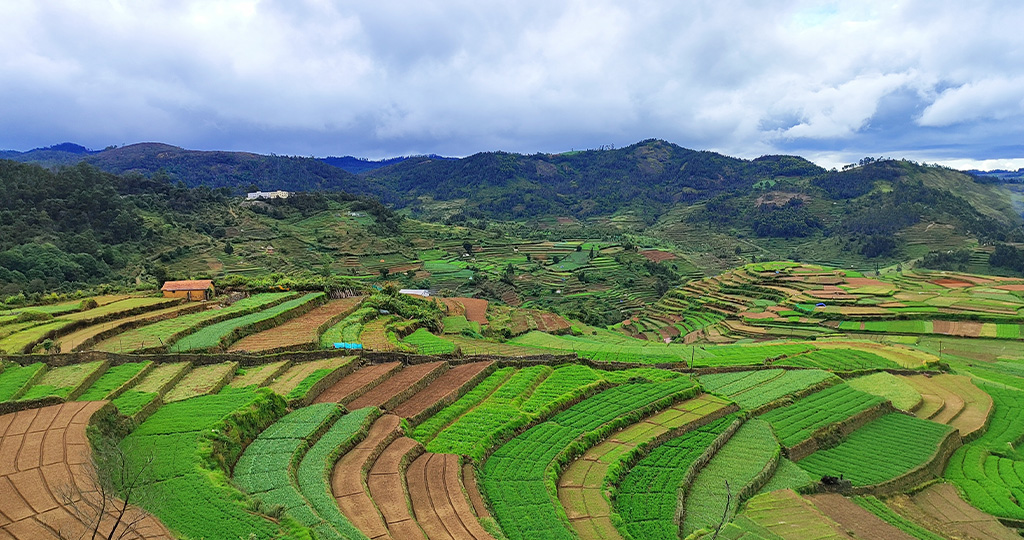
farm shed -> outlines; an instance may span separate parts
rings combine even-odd
[[[212,280],[186,280],[182,281],[168,281],[164,283],[161,289],[165,298],[184,298],[188,301],[196,301],[207,300],[214,296],[215,291]]]

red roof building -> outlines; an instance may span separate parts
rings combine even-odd
[[[184,298],[188,301],[196,301],[207,300],[214,296],[215,292],[212,280],[185,280],[181,281],[168,281],[164,283],[161,289],[165,298]]]

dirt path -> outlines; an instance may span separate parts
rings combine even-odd
[[[489,372],[494,365],[494,362],[475,362],[454,367],[443,374],[428,385],[423,389],[395,408],[394,413],[403,418],[414,418],[432,409],[452,403]]]
[[[863,539],[910,540],[916,539],[912,536],[883,521],[873,514],[839,494],[833,493],[812,495],[807,498],[819,511],[836,522],[856,537]]]
[[[80,492],[90,499],[95,495],[96,485],[90,463],[91,450],[86,434],[86,427],[91,416],[103,406],[106,402],[72,402],[38,409],[32,409],[0,416],[0,449],[4,450],[0,458],[0,537],[24,540],[34,540],[57,537],[55,531],[61,531],[69,537],[77,538],[86,532],[88,519],[83,520],[72,505],[66,504],[64,495]],[[173,538],[156,518],[149,516],[144,518],[135,532],[128,532],[124,539]],[[101,524],[100,530],[106,535],[115,522],[109,514]],[[142,515],[132,509],[131,518]]]
[[[423,530],[430,540],[493,540],[492,536],[485,531],[478,521],[465,495],[460,477],[459,457],[451,454],[441,454],[425,453],[411,463],[407,472],[407,478],[409,493],[415,515]]]
[[[362,395],[385,380],[402,367],[400,361],[381,364],[375,364],[361,368],[343,378],[323,392],[316,398],[315,403],[335,402],[344,404]]]

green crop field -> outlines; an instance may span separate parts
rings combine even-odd
[[[0,373],[0,402],[7,401],[15,399],[21,395],[31,381],[41,373],[45,372],[47,365],[41,362],[37,362],[26,366],[22,366],[15,364],[6,364],[2,373]]]
[[[81,386],[91,377],[106,366],[103,361],[96,361],[88,363],[76,364],[50,369],[18,399],[23,400],[36,399],[51,396],[55,396],[66,399],[77,390],[81,390]]]
[[[826,371],[809,369],[792,371],[779,369],[747,371],[705,375],[698,378],[708,391],[723,395],[736,402],[743,408],[752,410],[812,387],[839,382],[839,378]]]
[[[181,338],[170,347],[171,352],[180,352],[210,349],[228,345],[224,340],[234,332],[278,317],[285,316],[291,311],[323,298],[324,293],[310,293],[297,298],[289,300],[264,310],[219,322],[202,328],[196,332]]]
[[[910,411],[920,403],[922,399],[921,394],[903,379],[886,372],[881,372],[857,378],[846,381],[848,385],[858,390],[882,397],[891,401],[896,408],[906,411]]]
[[[614,507],[622,523],[621,528],[634,539],[673,540],[678,538],[678,527],[674,521],[680,490],[685,488],[682,483],[688,469],[736,419],[736,415],[729,415],[668,441],[655,449],[631,468],[616,490]]]
[[[660,383],[623,384],[589,398],[526,431],[500,447],[485,462],[483,472],[483,487],[494,510],[494,514],[509,539],[543,540],[557,538],[572,539],[572,534],[559,516],[545,480],[548,476],[550,464],[578,438],[592,432],[605,433],[636,420],[646,412],[693,395],[695,388],[687,379],[676,379]]]
[[[826,475],[843,476],[856,486],[873,485],[896,478],[923,464],[936,453],[940,442],[953,429],[949,426],[897,413],[890,413],[871,422],[850,434],[847,439],[835,447],[813,453],[797,463],[816,478]]]
[[[732,516],[736,511],[736,504],[726,507],[730,492],[735,497],[748,486],[752,485],[763,471],[773,472],[772,465],[779,458],[780,449],[769,425],[761,420],[753,419],[744,423],[698,474],[686,493],[682,530],[683,536],[711,527],[720,522],[723,516]]]
[[[282,301],[292,295],[291,293],[264,293],[251,296],[222,309],[199,312],[164,320],[116,335],[98,344],[95,349],[108,352],[128,352],[143,349],[156,348],[169,346],[173,337],[200,327],[208,321],[229,318],[235,314],[239,315],[258,310],[270,304]]]
[[[784,446],[790,447],[810,437],[818,430],[834,423],[840,422],[857,413],[884,402],[884,398],[865,393],[855,389],[846,384],[840,383],[805,397],[793,404],[775,409],[764,414],[762,418],[770,424]]]
[[[144,370],[150,367],[153,363],[148,362],[132,362],[110,367],[107,371],[88,388],[78,399],[82,401],[86,401],[108,399],[111,393],[127,383]]]
[[[131,469],[144,471],[139,489],[141,501],[159,501],[159,504],[149,503],[148,509],[166,525],[181,534],[191,537],[244,538],[270,539],[282,534],[281,525],[250,513],[241,501],[240,494],[226,480],[223,472],[209,469],[208,460],[204,455],[208,434],[224,427],[233,418],[242,419],[250,429],[266,427],[284,414],[284,402],[265,390],[256,392],[242,388],[165,405],[151,416],[126,438],[124,446],[129,452],[127,456]]]
[[[424,328],[419,328],[411,334],[403,339],[403,342],[413,346],[419,354],[427,354],[431,355],[452,353],[455,349],[454,343],[434,335]]]
[[[894,369],[902,367],[890,360],[869,352],[850,349],[839,350],[833,349],[822,349],[786,358],[774,363],[777,365],[826,369],[838,371],[846,371],[870,369]]]
[[[342,411],[337,404],[325,403],[302,408],[288,414],[263,431],[244,451],[233,470],[233,481],[241,490],[256,496],[268,505],[279,505],[284,508],[285,514],[308,527],[313,528],[325,522],[299,490],[296,478],[296,465],[305,454],[310,445],[316,442],[322,432],[340,416]],[[336,536],[340,536],[340,532],[334,531]]]

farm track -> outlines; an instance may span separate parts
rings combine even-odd
[[[401,362],[392,362],[388,363],[371,365],[359,369],[343,378],[319,395],[314,401],[315,403],[334,402],[345,404],[361,396],[374,387],[381,383],[401,368]],[[359,407],[348,407],[352,410]]]
[[[958,429],[964,438],[984,428],[993,408],[993,402],[991,396],[973,384],[969,376],[943,374],[930,377],[919,375],[906,377],[907,381],[921,393],[924,403],[915,414],[919,417],[946,424]]]
[[[573,528],[582,540],[610,540],[622,538],[611,520],[612,509],[603,494],[604,480],[610,468],[641,445],[651,447],[671,432],[680,433],[719,417],[718,412],[731,410],[729,401],[707,394],[680,402],[665,410],[654,414],[613,434],[606,440],[591,448],[568,466],[558,480],[557,493]]]
[[[440,376],[420,391],[396,407],[393,412],[403,418],[415,418],[439,404],[449,404],[459,397],[479,380],[480,376],[488,372],[494,366],[494,362],[475,362],[454,367]]]
[[[912,536],[883,521],[875,515],[843,496],[835,493],[811,495],[807,498],[821,513],[835,521],[846,530],[852,532],[855,538],[897,540],[916,540]]]
[[[449,365],[445,362],[431,362],[406,367],[360,396],[349,402],[347,406],[352,410],[370,406],[374,406],[389,409],[426,386],[433,380],[445,372]]]
[[[72,538],[87,534],[89,525],[80,515],[74,507],[64,502],[64,495],[84,494],[89,501],[96,496],[96,481],[89,463],[91,450],[85,431],[89,420],[106,402],[71,402],[0,416],[0,495],[0,528],[4,537],[25,540],[55,537],[58,530]],[[140,522],[136,532],[125,534],[124,539],[174,538],[156,518],[147,516]],[[116,518],[108,514],[101,524],[100,530],[106,537]],[[129,515],[136,516],[134,508]]]
[[[230,346],[227,352],[261,352],[279,349],[299,347],[305,345],[309,345],[314,348],[319,345],[319,336],[317,332],[319,328],[335,319],[341,318],[355,310],[362,301],[363,297],[350,297],[331,301],[293,319],[289,320],[278,326],[243,338]]]

